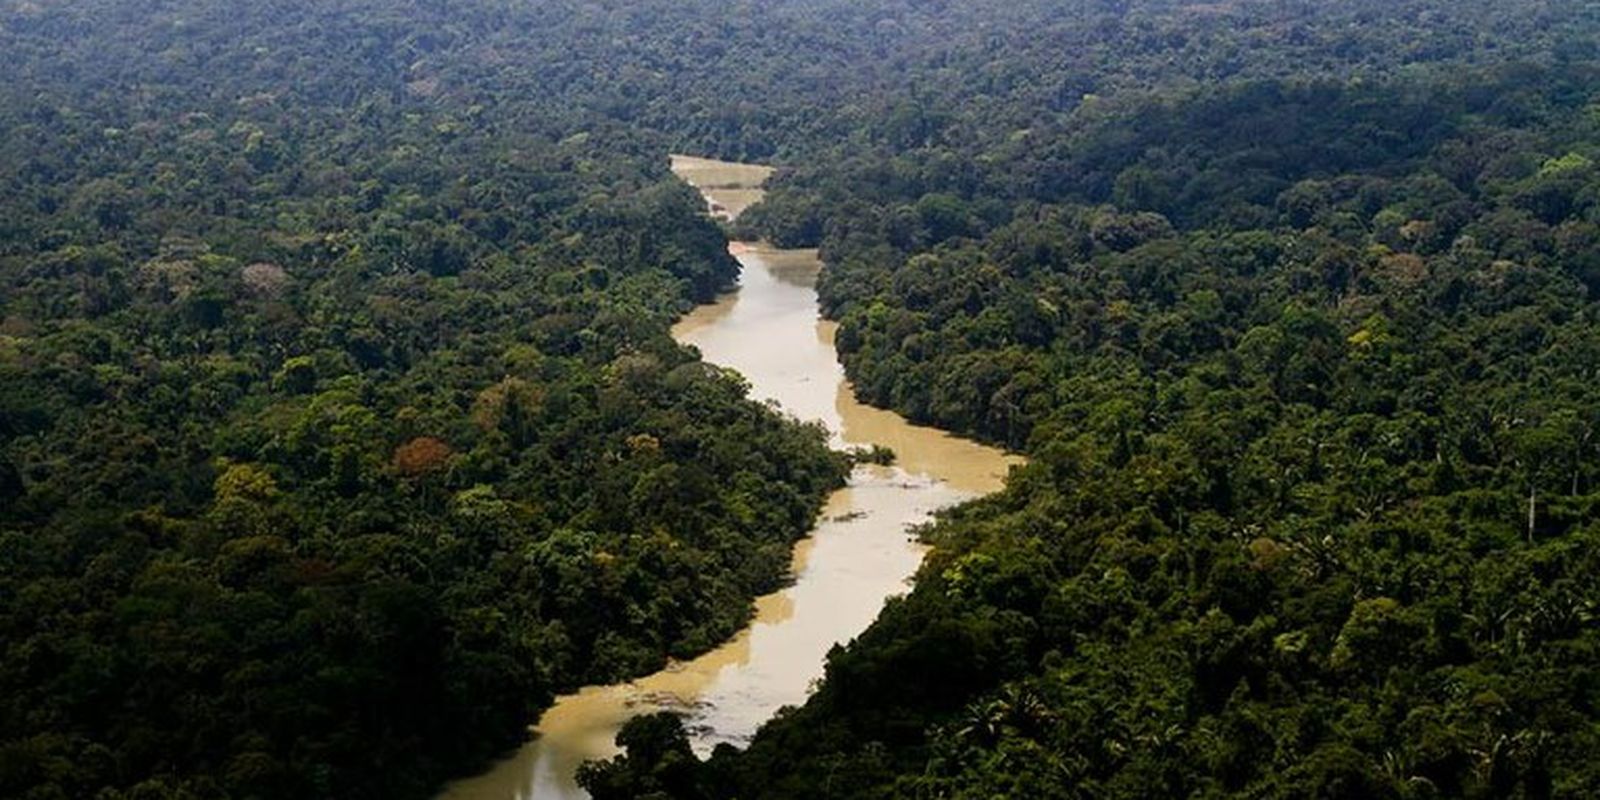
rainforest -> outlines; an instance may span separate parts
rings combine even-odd
[[[828,652],[810,692],[743,741],[706,750],[680,712],[642,713],[615,734],[623,753],[577,772],[587,794],[607,798],[1589,798],[1600,793],[1600,12],[1587,3],[1534,0],[271,0],[0,0],[0,797],[117,799],[427,798],[515,749],[558,696],[669,670],[734,638],[754,616],[753,600],[800,580],[792,548],[825,522],[826,500],[889,451],[844,450],[825,426],[763,401],[751,379],[672,337],[675,322],[751,280],[728,241],[817,250],[816,302],[856,401],[1015,454],[1003,487],[908,530],[930,548],[913,581]],[[729,221],[668,169],[676,152],[776,168],[762,200]]]

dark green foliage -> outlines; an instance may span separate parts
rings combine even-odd
[[[912,417],[1024,449],[1033,460],[1001,494],[953,513],[928,533],[937,546],[913,592],[831,660],[813,699],[767,726],[746,752],[719,751],[693,784],[720,797],[1214,797],[1299,798],[1588,797],[1600,792],[1597,679],[1600,527],[1599,305],[1595,296],[1597,73],[1592,19],[1563,28],[1571,47],[1517,35],[1529,63],[1511,63],[1470,46],[1439,58],[1482,62],[1443,70],[1374,68],[1355,81],[1337,54],[1349,47],[1390,59],[1409,11],[1352,4],[1234,4],[1217,11],[1244,28],[1276,14],[1303,14],[1307,29],[1260,45],[1232,79],[1185,85],[1186,61],[1065,113],[1005,127],[1018,92],[992,87],[928,128],[898,110],[882,113],[886,141],[845,144],[787,174],[770,200],[744,220],[751,233],[824,250],[824,309],[841,320],[838,343],[859,395]],[[1297,65],[1283,60],[1347,13],[1363,15],[1346,44]],[[1146,33],[1207,30],[1146,5]],[[1132,72],[1149,51],[1136,46],[1119,65]]]
[[[746,622],[750,598],[784,581],[792,546],[848,466],[819,430],[786,422],[747,397],[739,379],[699,363],[665,335],[672,318],[729,285],[736,267],[696,194],[667,175],[664,142],[581,115],[534,119],[560,103],[548,93],[520,101],[503,80],[488,97],[438,97],[428,55],[469,34],[418,8],[350,10],[315,2],[286,13],[234,4],[71,3],[0,10],[0,47],[9,66],[0,113],[0,184],[0,610],[0,795],[8,797],[416,797],[516,742],[555,692],[640,674],[716,645]],[[594,136],[571,136],[574,123],[593,123]]]
[[[688,743],[682,720],[670,711],[637,717],[626,723],[616,736],[616,742],[627,754],[605,763],[589,762],[581,768],[578,778],[580,784],[597,800],[631,800],[635,798],[702,798],[708,796],[705,787],[698,785],[697,768],[699,764]]]
[[[511,742],[554,691],[650,669],[713,644],[744,622],[750,596],[781,581],[789,547],[846,465],[817,431],[783,423],[664,337],[671,317],[726,286],[734,267],[694,194],[665,175],[669,148],[783,164],[775,194],[740,224],[781,244],[824,246],[824,300],[855,385],[866,399],[1030,453],[1008,491],[949,516],[917,588],[831,663],[813,702],[783,715],[746,752],[694,764],[674,718],[647,718],[626,729],[629,758],[585,771],[602,797],[1585,797],[1597,795],[1597,400],[1596,24],[1589,4],[1497,0],[860,2],[856,0],[242,3],[66,0],[0,3],[0,795],[35,798],[417,797]]]

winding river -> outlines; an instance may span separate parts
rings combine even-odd
[[[825,654],[832,645],[852,639],[874,619],[887,597],[904,592],[924,553],[908,529],[942,507],[999,489],[1013,456],[933,429],[910,424],[896,414],[860,404],[853,397],[833,349],[835,324],[819,318],[815,283],[821,264],[814,250],[780,250],[757,244],[735,243],[729,247],[742,266],[739,287],[716,302],[695,309],[672,329],[677,341],[697,347],[707,361],[735,369],[749,379],[753,394],[804,420],[822,420],[838,447],[885,445],[898,455],[894,467],[861,466],[828,501],[811,536],[795,547],[792,586],[758,599],[754,619],[744,631],[714,651],[629,683],[586,688],[558,699],[537,723],[535,738],[486,773],[448,786],[440,800],[522,800],[585,797],[572,778],[582,761],[616,754],[612,738],[628,717],[665,708],[684,712],[702,756],[720,742],[743,743],[781,706],[802,703],[812,682],[821,677]],[[704,194],[712,213],[731,219],[760,199],[770,168],[674,155],[672,171]]]

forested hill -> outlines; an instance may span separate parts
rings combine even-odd
[[[1600,310],[1597,80],[1588,64],[1549,70],[1505,67],[1429,82],[1248,84],[1149,98],[1126,113],[1086,118],[1050,150],[990,151],[976,161],[969,188],[880,181],[913,159],[872,160],[812,172],[765,210],[772,234],[789,231],[786,213],[815,213],[828,263],[823,302],[843,320],[837,341],[860,394],[917,418],[1023,446],[1033,459],[1002,494],[953,515],[930,533],[938,547],[910,593],[852,645],[834,653],[816,696],[766,728],[745,754],[719,753],[706,768],[682,770],[670,721],[653,719],[629,731],[634,755],[588,776],[600,799],[663,786],[675,797],[804,797],[824,775],[830,797],[1252,797],[1295,798],[1590,797],[1600,793],[1597,674],[1600,657]],[[1028,182],[1052,172],[1081,178],[1054,188]],[[846,186],[896,187],[865,200]],[[853,204],[812,203],[811,187]]]
[[[517,743],[553,693],[639,674],[716,645],[746,622],[751,597],[778,586],[824,495],[841,481],[846,466],[819,429],[799,426],[746,399],[743,381],[700,363],[666,336],[672,318],[728,285],[737,269],[696,193],[669,176],[662,137],[562,111],[560,96],[519,93],[505,72],[484,76],[480,98],[445,93],[428,58],[466,69],[474,28],[492,27],[488,7],[454,14],[394,3],[7,3],[0,43],[0,541],[0,796],[22,798],[417,798]]]
[[[929,534],[941,545],[911,594],[832,661],[815,699],[767,729],[749,751],[695,768],[670,718],[635,725],[632,756],[589,774],[598,796],[925,796],[1582,797],[1598,795],[1596,638],[1597,178],[1596,13],[1589,4],[1528,0],[1003,2],[424,0],[0,0],[0,795],[34,798],[419,797],[513,743],[554,691],[641,672],[710,645],[743,623],[751,596],[780,582],[789,550],[845,467],[817,431],[784,422],[665,337],[670,318],[727,285],[736,268],[694,194],[666,174],[669,150],[772,161],[783,167],[773,200],[747,218],[751,233],[825,248],[825,310],[841,319],[840,348],[863,396],[913,416],[1026,449],[1033,462],[1003,495],[953,514]]]
[[[1577,10],[1549,39],[1511,35],[1457,3],[1362,9],[1336,45],[1281,26],[1249,51],[1254,70],[1197,77],[1181,58],[1147,81],[1132,67],[1120,89],[1016,126],[1015,86],[980,88],[951,76],[949,92],[978,94],[910,137],[864,135],[789,170],[767,203],[744,218],[745,233],[824,250],[824,309],[841,320],[838,346],[861,395],[914,417],[1023,448],[1033,459],[1001,495],[951,514],[928,534],[938,546],[911,593],[829,661],[827,677],[808,704],[778,717],[744,753],[725,749],[696,766],[672,718],[645,718],[623,732],[630,754],[585,774],[596,797],[958,797],[1579,798],[1599,795],[1600,482],[1600,271],[1600,86],[1592,11]],[[1405,64],[1393,48],[1416,30],[1438,32],[1435,64]],[[1326,23],[1361,4],[1283,5]],[[1500,12],[1537,18],[1551,6],[1508,2]],[[1354,68],[1347,56],[1367,51],[1386,56]],[[1139,65],[1150,48],[1130,47],[1124,64]],[[1230,17],[1251,4],[1206,8]]]

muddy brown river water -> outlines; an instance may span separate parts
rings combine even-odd
[[[682,711],[702,756],[720,742],[743,743],[782,706],[803,703],[812,682],[821,677],[827,649],[856,636],[875,618],[887,597],[904,592],[925,551],[908,530],[937,509],[999,489],[1015,457],[855,402],[833,347],[835,325],[819,317],[815,284],[821,265],[814,250],[777,250],[759,244],[734,243],[730,247],[742,266],[738,288],[715,302],[695,309],[672,329],[676,340],[698,348],[707,361],[742,372],[758,399],[770,400],[802,420],[824,422],[838,447],[885,445],[897,454],[895,467],[858,466],[847,486],[830,496],[812,535],[795,547],[792,586],[758,599],[752,624],[716,650],[632,682],[586,688],[558,699],[537,723],[535,738],[487,772],[448,786],[440,800],[560,800],[587,797],[572,779],[582,761],[616,754],[612,738],[628,717],[661,709]],[[732,218],[760,199],[770,168],[674,155],[672,171],[704,194],[712,213]]]

